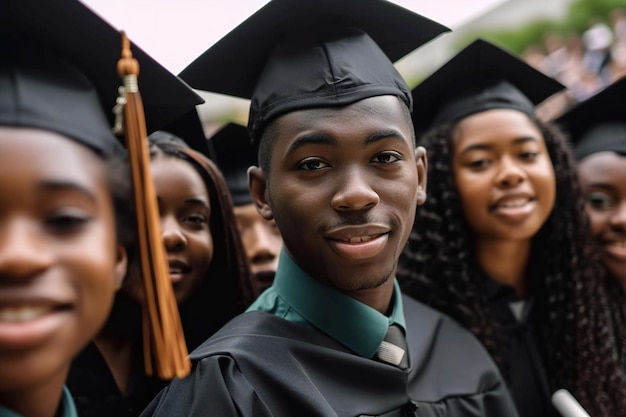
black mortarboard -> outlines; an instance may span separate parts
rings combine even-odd
[[[0,48],[0,125],[29,126],[45,128],[75,139],[99,152],[109,152],[115,147],[110,130],[114,117],[112,112],[121,82],[116,66],[121,52],[120,33],[77,0],[10,0],[0,3],[0,34],[2,41]],[[148,131],[154,131],[193,109],[202,99],[181,80],[169,72],[133,44],[132,50],[141,67],[140,87],[142,92]]]
[[[278,116],[298,109],[346,105],[365,98],[386,94],[399,96],[410,108],[410,91],[391,63],[449,29],[439,24],[385,0],[272,0],[204,53],[179,75],[194,88],[252,99],[248,126],[252,139],[256,141],[269,121]]]
[[[478,39],[461,51],[412,90],[414,105],[412,114],[417,133],[422,133],[436,125],[455,122],[465,117],[488,110],[501,108],[518,110],[533,116],[535,106],[557,92],[565,88],[562,84],[538,71],[514,55],[486,41]]]
[[[196,151],[206,155],[209,150],[206,136],[198,113],[196,109],[194,109],[180,117],[173,122],[151,135],[151,137],[165,139],[165,134],[170,134],[173,140],[181,140],[188,146]]]
[[[608,151],[615,152],[622,155],[626,155],[626,111],[623,106],[626,96],[626,76],[615,82],[586,100],[576,105],[555,120],[569,133],[574,146],[574,153],[577,160],[581,160],[585,157],[594,153]]]
[[[251,144],[249,135],[246,127],[233,123],[229,123],[212,136],[209,140],[213,151],[212,157],[224,175],[234,204],[237,206],[251,204],[252,200],[248,186],[248,182],[247,171],[249,167],[258,165],[258,160],[257,147]]]
[[[143,331],[144,361],[148,375],[156,374],[162,378],[182,377],[189,373],[190,364],[171,283],[167,275],[167,263],[159,231],[158,209],[147,158],[145,135],[172,122],[195,108],[203,100],[183,82],[149,57],[77,0],[1,0],[0,9],[0,125],[39,128],[59,133],[104,155],[115,153],[121,147],[109,129],[113,124],[112,110],[118,98],[118,87],[123,83],[125,88],[122,124],[128,146],[128,156],[133,185],[139,254],[145,297],[143,316],[146,326]]]

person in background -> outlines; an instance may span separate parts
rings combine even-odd
[[[0,264],[0,415],[4,417],[72,417],[77,415],[72,397],[64,384],[73,358],[103,326],[111,309],[115,293],[126,271],[127,255],[125,248],[132,239],[132,216],[130,212],[130,176],[123,146],[111,132],[113,115],[103,109],[113,107],[121,81],[115,68],[121,53],[121,35],[77,1],[65,0],[36,1],[3,1],[0,13],[0,87]],[[144,54],[137,54],[143,66],[144,85],[166,85],[183,99],[200,100],[181,80],[167,80],[166,71]],[[155,100],[146,98],[147,112],[151,113]]]
[[[556,412],[551,405],[551,394],[562,387],[569,390],[593,416],[622,416],[626,399],[625,376],[616,359],[615,347],[606,341],[613,333],[599,269],[591,260],[592,246],[588,236],[580,192],[570,148],[564,135],[554,126],[538,121],[534,112],[536,105],[564,87],[559,83],[534,69],[513,55],[483,40],[475,40],[413,90],[416,109],[430,109],[413,113],[416,130],[424,132],[419,143],[431,150],[429,169],[429,199],[417,214],[414,230],[400,260],[398,276],[402,287],[410,295],[452,316],[478,337],[499,365],[521,416],[554,416]]]
[[[573,143],[586,211],[589,217],[592,234],[602,261],[608,270],[607,289],[609,300],[609,310],[613,315],[616,326],[618,352],[626,370],[626,329],[624,325],[626,318],[626,116],[622,110],[622,102],[626,94],[626,78],[622,78],[590,98],[571,109],[555,121],[569,133]]]
[[[257,210],[266,220],[275,219],[284,241],[274,282],[243,315],[238,316],[190,355],[195,367],[188,378],[173,381],[142,414],[148,416],[199,416],[208,414],[224,416],[363,415],[394,416],[516,416],[514,407],[493,362],[477,340],[466,330],[448,318],[404,296],[395,281],[396,262],[409,235],[417,208],[426,200],[426,150],[415,145],[410,113],[411,101],[410,89],[391,63],[447,29],[438,24],[385,0],[273,0],[202,55],[180,75],[196,88],[230,94],[237,92],[252,98],[249,125],[252,140],[259,145],[259,166],[249,169],[249,185]]]
[[[258,165],[258,149],[250,144],[250,140],[246,127],[233,123],[229,123],[210,138],[209,146],[212,158],[216,163],[225,177],[234,205],[235,217],[252,274],[252,281],[254,289],[254,298],[258,297],[273,281],[277,266],[282,243],[281,235],[274,220],[266,220],[257,211],[248,187],[248,177],[247,172],[249,167]]]
[[[162,238],[167,254],[170,276],[179,308],[187,346],[190,350],[194,349],[232,318],[243,311],[252,301],[251,281],[242,246],[235,224],[232,205],[224,179],[214,164],[199,153],[190,149],[182,139],[165,131],[158,131],[149,136],[152,175],[159,207]],[[141,329],[141,305],[144,295],[139,276],[139,267],[131,257],[130,272],[116,298],[113,310],[103,330],[72,364],[68,382],[81,417],[137,416],[168,381],[147,376],[143,368]]]

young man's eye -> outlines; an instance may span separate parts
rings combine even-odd
[[[591,193],[585,197],[588,205],[592,208],[596,210],[604,210],[608,209],[612,207],[614,203],[612,198],[608,195],[603,193]]]
[[[320,160],[315,159],[311,159],[309,160],[305,160],[301,162],[298,166],[299,169],[305,171],[313,171],[322,169],[328,167],[329,165],[325,163]]]
[[[395,152],[385,152],[375,156],[373,160],[375,162],[383,164],[390,164],[398,161],[402,159],[400,155]]]

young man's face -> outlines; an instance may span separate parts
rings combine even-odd
[[[56,384],[60,387],[73,357],[96,335],[108,316],[115,292],[125,271],[125,257],[116,240],[113,202],[106,177],[105,164],[87,148],[58,135],[40,130],[0,127],[0,403],[11,406],[16,393],[27,393]]]
[[[346,107],[311,109],[296,111],[277,118],[276,135],[273,142],[270,172],[267,176],[267,189],[257,186],[264,181],[260,176],[251,175],[251,188],[261,212],[267,218],[275,217],[287,251],[300,266],[316,279],[345,292],[351,292],[378,287],[395,274],[397,260],[408,238],[413,224],[416,207],[425,200],[425,174],[426,158],[424,150],[414,151],[410,121],[400,101],[394,96],[380,96],[362,100]]]
[[[282,246],[282,239],[280,233],[274,220],[269,221],[265,219],[258,213],[254,204],[249,204],[239,205],[234,207],[234,214],[253,277],[253,283],[255,294],[259,294],[272,284],[278,264],[280,250]]]

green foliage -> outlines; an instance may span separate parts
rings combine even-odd
[[[617,8],[626,8],[626,0],[575,0],[570,6],[566,18],[562,21],[543,20],[531,22],[521,27],[510,30],[503,30],[483,31],[469,35],[462,41],[463,45],[459,45],[459,49],[473,39],[480,37],[493,42],[519,54],[529,45],[541,45],[543,39],[546,34],[553,32],[564,36],[573,32],[580,34],[589,27],[591,18],[599,18],[608,23],[611,11]]]
[[[626,0],[576,0],[571,4],[566,21],[568,29],[578,32],[584,31],[589,25],[590,18],[598,17],[606,21],[607,21],[611,11],[617,8],[626,7]]]
[[[544,34],[551,32],[561,33],[562,29],[558,22],[547,20],[541,20],[532,22],[516,30],[502,30],[486,31],[478,35],[487,40],[504,47],[516,53],[520,53],[529,45],[541,43]],[[475,38],[474,34],[471,39]]]

